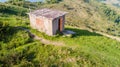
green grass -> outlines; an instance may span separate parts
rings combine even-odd
[[[11,26],[17,26],[28,27],[29,25],[29,21],[27,17],[21,16],[17,16],[13,15],[5,16],[3,14],[1,18],[0,16],[0,21],[4,23],[5,22],[9,24]]]
[[[119,67],[120,65],[120,43],[114,40],[108,38],[96,33],[87,31],[88,30],[83,30],[72,27],[66,27],[67,30],[71,30],[77,33],[71,37],[63,37],[62,35],[58,35],[51,37],[32,29],[30,29],[29,24],[28,18],[27,18],[24,16],[20,16],[5,14],[1,15],[0,20],[0,21],[1,22],[5,23],[4,22],[9,24],[10,29],[11,30],[6,32],[5,39],[3,38],[1,42],[0,40],[0,67],[43,67]],[[76,24],[80,26],[84,25],[83,21],[84,22],[87,22],[91,19],[86,20],[84,15],[84,19],[82,20],[79,19],[78,14],[76,14],[75,9],[80,9],[78,8],[81,7],[86,9],[81,11],[78,10],[77,13],[82,12],[87,15],[86,10],[88,8],[89,8],[93,11],[94,11],[94,7],[93,9],[89,4],[89,7],[87,7],[88,5],[88,3],[86,7],[83,6],[86,4],[82,4],[82,2],[78,5],[76,1],[73,2],[74,1],[68,2],[70,1],[65,0],[65,3],[60,2],[58,6],[57,7],[53,7],[57,5],[56,4],[46,5],[52,8],[63,7],[65,8],[60,8],[62,11],[62,9],[70,12],[69,17],[67,17],[68,21],[70,21],[73,23],[70,25],[76,26]],[[66,45],[64,46],[54,46],[49,44],[49,45],[44,44],[39,41],[33,39],[29,37],[27,32],[21,29],[22,28],[20,27],[25,28],[32,30],[30,31],[37,35],[48,40],[53,41],[63,42]],[[72,10],[68,10],[66,9],[73,8],[73,11]],[[80,13],[81,15],[79,16],[83,17],[82,14],[82,13]],[[72,2],[73,5],[74,3],[74,5],[70,6]],[[101,22],[102,26],[104,22]],[[101,28],[105,28],[103,27],[100,25]],[[98,13],[94,16],[98,15]],[[96,18],[100,18],[102,17],[98,17]],[[94,18],[93,16],[92,20]],[[89,21],[92,22],[92,21],[93,20]],[[98,23],[97,23],[98,25],[100,24]],[[100,20],[103,21],[105,20]]]
[[[43,67],[47,66],[51,67],[55,66],[56,67],[89,67],[118,67],[120,64],[120,57],[119,59],[120,53],[119,55],[120,49],[119,45],[120,46],[119,42],[116,41],[108,38],[96,33],[90,32],[86,30],[82,30],[71,27],[66,27],[67,30],[71,30],[77,33],[71,37],[63,37],[62,35],[58,35],[51,37],[52,36],[48,36],[35,30],[32,30],[30,31],[39,36],[52,41],[57,41],[65,43],[65,46],[56,46],[43,44],[39,41],[34,40],[30,38],[26,32],[18,28],[14,29],[18,31],[14,32],[14,35],[10,35],[12,36],[8,42],[5,42],[1,41],[0,44],[0,66],[4,66],[9,67],[7,66],[14,67],[36,67],[43,66]]]
[[[7,3],[0,3],[0,7],[1,5],[0,9],[0,13],[4,13],[2,14],[6,13],[4,14],[14,15],[25,16],[28,10],[29,9],[18,6],[12,5],[11,3],[5,4]]]
[[[38,32],[34,30],[32,32],[36,33],[38,36],[39,34],[39,36],[52,41],[58,41],[66,43],[64,44],[67,45],[67,48],[70,48],[70,55],[68,56],[72,56],[70,57],[75,59],[75,63],[74,64],[79,66],[79,65],[83,67],[83,66],[94,67],[92,66],[103,67],[115,67],[120,65],[120,59],[119,55],[120,57],[119,51],[120,53],[120,43],[114,40],[108,38],[104,36],[94,33],[84,30],[82,30],[74,28],[69,27],[65,29],[70,30],[71,30],[77,33],[74,35],[72,36],[74,37],[63,37],[58,35],[58,36],[51,37],[46,35],[43,33]],[[69,51],[68,49],[67,51]]]

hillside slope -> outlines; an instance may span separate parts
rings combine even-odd
[[[85,28],[89,28],[95,30],[102,31],[100,32],[108,33],[114,35],[119,36],[119,34],[120,30],[119,32],[120,27],[119,29],[120,23],[119,25],[120,19],[120,14],[119,12],[120,10],[116,8],[109,5],[107,5],[100,3],[96,1],[84,0],[74,0],[76,1],[70,0],[63,0],[65,1],[55,4],[47,4],[39,7],[43,8],[46,7],[44,8],[49,8],[61,10],[69,12],[67,15],[66,20],[66,24],[77,27]]]
[[[103,3],[112,5],[120,8],[120,0],[96,0]]]

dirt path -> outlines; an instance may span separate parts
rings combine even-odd
[[[116,40],[120,42],[120,38],[115,36],[110,35],[100,32],[96,31],[96,33],[100,34],[109,38]]]
[[[35,35],[34,34],[34,39],[41,41],[43,44],[51,45],[60,46],[64,46],[64,43],[60,42],[57,42],[53,41],[55,42],[48,40],[44,39]]]
[[[71,46],[73,45],[69,45],[69,46],[64,44],[63,42],[57,41],[51,41],[40,37],[31,33],[30,36],[31,38],[31,36],[34,37],[35,40],[38,40],[42,43],[46,45],[50,45],[59,46],[72,48],[74,49],[78,47],[78,45],[74,46],[76,45]]]
[[[36,40],[38,40],[42,43],[46,45],[50,45],[61,46],[65,46],[65,44],[63,42],[51,41],[40,37],[36,35],[29,31],[31,30],[20,27],[16,27],[26,31],[30,37]]]
[[[65,44],[61,42],[53,41],[48,40],[40,37],[34,34],[27,30],[26,30],[31,38],[36,39],[34,40],[38,40],[44,44],[49,45],[62,46],[66,45]]]
[[[58,42],[47,40],[36,35],[32,33],[27,29],[21,28],[24,30],[27,32],[28,32],[29,36],[35,39],[40,41],[44,44],[51,45],[60,46],[64,46],[66,45],[62,42]],[[120,38],[115,36],[109,35],[108,34],[97,31],[93,31],[90,29],[85,29],[83,30],[87,30],[91,32],[95,32],[102,35],[112,39],[115,40],[116,40],[120,42]],[[80,29],[84,29],[82,28],[77,28]]]
[[[80,29],[87,30],[91,32],[96,32],[94,33],[100,34],[111,39],[116,40],[120,42],[120,37],[118,37],[111,35],[101,32],[97,31],[93,31],[92,29],[84,28],[77,28]]]

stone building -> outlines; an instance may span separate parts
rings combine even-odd
[[[55,10],[45,8],[43,9],[36,10],[34,11],[29,13],[30,23],[31,27],[38,30],[38,31],[46,33],[48,35],[53,36],[51,35],[56,35],[57,31],[62,32],[64,29],[65,20],[65,16],[67,12],[66,12]]]

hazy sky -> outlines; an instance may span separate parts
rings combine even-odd
[[[0,0],[0,2],[5,2],[7,0]]]

